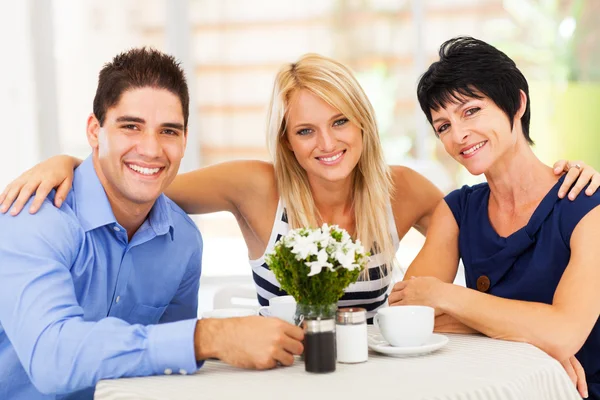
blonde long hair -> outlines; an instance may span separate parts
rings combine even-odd
[[[393,185],[390,170],[384,159],[373,108],[362,88],[350,70],[339,62],[317,54],[306,54],[295,63],[284,65],[275,78],[268,116],[268,145],[274,160],[274,166],[279,193],[287,207],[288,222],[291,228],[318,226],[321,217],[316,207],[306,172],[297,161],[295,155],[286,145],[286,116],[289,106],[289,98],[295,90],[306,89],[340,111],[352,123],[361,128],[363,140],[363,150],[354,174],[353,187],[353,202],[355,221],[355,236],[360,239],[367,249],[382,253],[387,265],[391,265],[394,259],[395,251],[390,233],[390,226],[387,209],[393,190]],[[368,271],[364,271],[363,279],[368,278]]]

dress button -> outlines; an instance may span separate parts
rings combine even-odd
[[[172,374],[172,370],[169,368],[168,368],[164,370],[164,374],[166,375],[170,375]]]
[[[188,372],[184,369],[180,369],[179,372],[181,375],[186,375],[187,373]]]
[[[483,275],[478,278],[476,283],[477,289],[481,292],[486,292],[489,290],[490,286],[490,280],[487,276]]]

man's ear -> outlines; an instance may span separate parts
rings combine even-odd
[[[98,149],[99,140],[98,135],[99,137],[101,127],[100,123],[93,113],[89,115],[87,122],[86,134],[87,136],[88,142],[93,149]]]

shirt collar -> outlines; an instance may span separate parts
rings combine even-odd
[[[172,210],[165,195],[161,194],[157,199],[150,212],[148,217],[148,221],[155,232],[157,236],[164,235],[169,233],[172,241],[174,238],[174,225],[172,217]]]
[[[82,226],[86,232],[110,224],[117,224],[113,211],[105,191],[98,177],[93,164],[92,156],[90,155],[75,171],[73,183],[73,190],[75,197],[75,211]],[[158,237],[169,232],[173,241],[174,227],[171,208],[165,195],[161,194],[157,199],[150,212],[147,221]]]
[[[75,171],[73,185],[73,189],[75,197],[75,211],[82,226],[86,232],[108,224],[117,223],[107,196],[94,168],[92,156],[89,156]]]

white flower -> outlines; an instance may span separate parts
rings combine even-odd
[[[302,260],[307,259],[311,255],[315,255],[319,252],[312,233],[307,236],[297,235],[292,239],[294,239],[291,244],[292,246],[291,252],[296,254],[296,260]]]
[[[347,269],[352,270],[359,267],[355,262],[355,252],[353,248],[344,248],[342,247],[335,252],[334,256],[342,266]]]
[[[349,235],[347,231],[343,230],[342,233],[342,238],[341,243],[344,245],[351,243],[352,243],[352,239],[350,235]]]
[[[320,230],[318,229],[314,230],[311,234],[315,242],[319,244],[320,248],[327,248],[332,240],[329,228],[327,224],[324,224]]]
[[[328,262],[328,254],[326,250],[327,249],[323,249],[317,253],[317,260],[312,262],[307,262],[306,265],[311,269],[307,276],[312,276],[317,274],[321,272],[322,268],[327,268],[332,269],[333,265]]]

